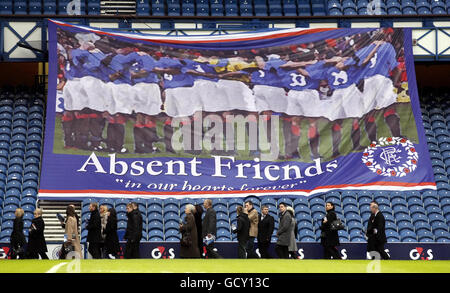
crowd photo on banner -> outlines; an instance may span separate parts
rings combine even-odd
[[[232,155],[242,159],[259,157],[272,140],[271,123],[279,118],[280,154],[272,160],[292,160],[308,162],[318,158],[329,160],[354,152],[359,152],[382,136],[403,137],[418,142],[416,130],[402,127],[401,121],[407,122],[412,116],[403,48],[403,30],[389,28],[375,29],[351,35],[302,43],[249,49],[230,50],[185,48],[142,42],[91,32],[74,32],[59,26],[57,30],[58,71],[55,139],[54,148],[55,153],[77,154],[82,150],[122,154],[197,156],[210,154]],[[230,134],[225,129],[238,127],[232,117],[237,115],[244,117],[246,123],[244,132],[248,136],[255,124],[259,135],[252,146],[249,137],[246,152],[237,151],[234,132]],[[190,138],[183,137],[176,148],[174,144],[174,133],[179,126],[190,127]],[[223,126],[223,133],[216,133],[209,146],[203,139],[209,135],[208,130],[218,123]],[[198,128],[193,127],[197,120],[203,121],[206,117],[210,118]]]

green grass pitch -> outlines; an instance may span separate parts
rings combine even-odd
[[[0,273],[450,273],[450,261],[401,261],[397,260],[383,261],[357,260],[281,260],[277,259],[267,260],[248,260],[226,259],[215,260],[193,259],[163,259],[155,260],[151,259],[127,260],[55,260],[4,260],[0,261]]]

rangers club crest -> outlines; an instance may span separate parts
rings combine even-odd
[[[382,137],[376,142],[372,142],[364,151],[362,157],[362,162],[373,172],[378,174],[378,175],[390,177],[402,177],[412,172],[417,168],[418,158],[418,154],[412,142],[405,138],[399,137]]]

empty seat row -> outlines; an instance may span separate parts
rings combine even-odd
[[[381,0],[377,1],[361,0],[246,0],[239,1],[234,0],[137,0],[135,6],[136,15],[145,16],[149,15],[158,16],[194,16],[198,17],[213,16],[319,16],[329,15],[333,16],[350,15],[428,15],[430,14],[443,15],[449,14],[450,6],[449,0]],[[79,7],[71,5],[72,0],[0,0],[0,14],[59,15],[75,14],[88,15],[100,15],[102,8],[115,10],[97,0],[81,0]]]

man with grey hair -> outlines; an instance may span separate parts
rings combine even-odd
[[[374,251],[379,253],[382,259],[386,260],[390,258],[388,254],[384,251],[384,246],[387,241],[385,230],[385,219],[382,213],[379,209],[378,203],[376,201],[372,201],[370,205],[371,215],[368,222],[367,230],[366,234],[368,238],[367,247],[367,251],[370,252]]]
[[[280,203],[279,206],[280,221],[278,230],[276,235],[278,239],[277,240],[275,251],[276,251],[278,258],[285,259],[289,259],[289,245],[291,240],[292,218],[291,214],[287,210],[287,205],[284,203]]]
[[[180,223],[179,230],[182,236],[180,240],[180,258],[199,258],[200,254],[198,244],[197,229],[194,218],[195,208],[192,204],[187,204],[185,207],[185,219]]]

